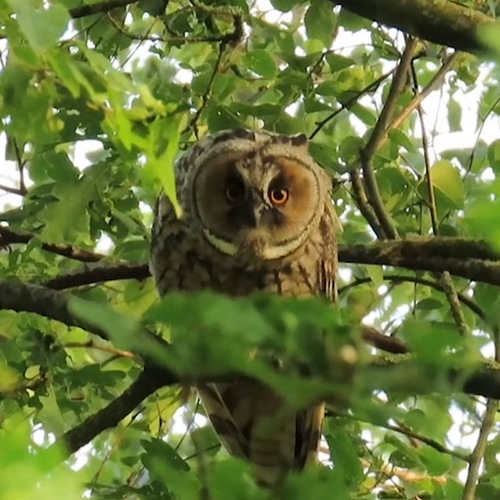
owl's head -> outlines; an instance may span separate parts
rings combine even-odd
[[[186,157],[184,163],[188,169],[186,178],[187,184],[180,194],[183,204],[189,207],[190,218],[195,221],[205,240],[219,252],[235,258],[270,261],[292,255],[306,240],[308,235],[317,225],[324,210],[325,203],[329,203],[330,180],[325,171],[314,162],[307,150],[307,139],[305,135],[288,136],[239,129],[224,131],[201,140]]]

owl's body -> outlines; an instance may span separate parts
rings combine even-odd
[[[337,247],[335,233],[339,226],[329,195],[331,186],[328,176],[308,155],[306,136],[287,136],[237,129],[206,137],[191,147],[176,163],[177,194],[184,215],[177,219],[172,205],[165,195],[160,196],[155,212],[151,254],[151,270],[161,296],[172,290],[197,291],[207,289],[231,296],[245,296],[257,291],[264,291],[286,296],[324,296],[335,300],[335,278],[337,266]],[[286,403],[281,396],[257,382],[237,382],[230,384],[208,384],[196,387],[212,423],[229,452],[253,462],[257,481],[274,485],[289,469],[299,470],[316,457],[323,416],[323,405],[286,414]]]

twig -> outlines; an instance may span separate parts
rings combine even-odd
[[[316,123],[317,126],[313,132],[309,136],[309,140],[312,140],[326,124],[334,118],[340,113],[344,110],[349,108],[353,104],[359,100],[359,98],[369,92],[377,90],[381,83],[389,77],[395,70],[391,70],[378,78],[359,91],[352,97],[345,102],[346,103],[341,104],[340,108],[336,110],[330,114],[324,119]]]
[[[25,186],[23,190],[22,186],[19,188],[15,188],[8,186],[4,185],[0,185],[0,189],[9,193],[21,196],[25,196],[27,193],[27,188],[26,190]]]
[[[133,352],[118,349],[111,346],[101,345],[96,344],[92,339],[86,342],[70,342],[62,343],[61,347],[70,349],[71,348],[85,348],[97,350],[108,353],[112,354],[118,357],[138,360],[139,359]]]
[[[359,168],[354,168],[349,174],[353,191],[352,195],[361,213],[367,221],[377,237],[380,240],[384,239],[384,230],[380,224],[375,212],[369,203],[359,173]]]
[[[0,397],[7,397],[11,398],[15,397],[16,393],[25,392],[27,389],[34,390],[47,382],[47,378],[44,372],[40,371],[41,372],[29,379],[23,379],[23,381],[18,384],[11,387],[7,386],[0,389]]]
[[[405,429],[391,424],[382,423],[378,421],[376,425],[385,429],[402,434],[410,438],[415,439],[429,446],[442,453],[445,453],[464,461],[469,462],[469,454],[462,453],[449,449],[437,441],[422,435],[409,429]],[[351,415],[347,413],[340,412],[332,414],[335,416],[340,416],[352,420],[360,421],[365,423],[372,424],[372,422],[356,415]]]
[[[418,483],[430,479],[439,483],[440,484],[446,484],[447,480],[446,476],[443,475],[439,476],[432,476],[426,473],[413,471],[401,468],[391,464],[386,464],[376,465],[365,459],[361,458],[361,461],[364,466],[372,469],[383,474],[389,479],[395,476],[396,477],[408,483]]]
[[[467,477],[463,491],[462,500],[475,500],[475,494],[478,483],[479,470],[485,454],[488,442],[488,436],[494,424],[497,410],[498,408],[498,401],[494,400],[489,400],[487,404],[476,445],[471,455]]]
[[[428,84],[405,108],[391,123],[387,130],[388,133],[390,130],[398,128],[411,113],[420,106],[424,99],[440,85],[446,74],[450,69],[458,56],[458,52],[454,52],[445,60],[440,68]],[[388,138],[386,133],[383,138],[380,139],[379,147],[384,145]]]
[[[371,344],[375,347],[386,352],[396,354],[405,354],[410,352],[409,346],[402,341],[394,337],[382,334],[374,328],[367,325],[360,324],[361,336],[365,341]]]
[[[417,106],[417,113],[420,121],[422,136],[422,142],[424,154],[424,159],[429,199],[429,206],[431,218],[431,222],[434,236],[439,236],[439,229],[436,200],[432,178],[432,172],[430,166],[430,161],[428,151],[429,147],[427,137],[425,123],[421,106]],[[438,280],[444,292],[450,307],[451,312],[460,334],[464,336],[469,332],[469,330],[459,299],[452,277],[448,271],[443,271],[439,276]],[[417,77],[416,73],[412,64],[412,75],[414,91],[417,96],[419,92]]]
[[[384,274],[382,279],[398,283],[407,282],[424,285],[443,292],[443,285],[435,281],[415,276],[410,276],[394,274]],[[468,307],[472,311],[482,320],[486,322],[487,320],[487,313],[479,305],[466,295],[462,293],[457,293],[457,297],[460,302]],[[371,278],[368,277],[356,279],[352,282],[338,289],[339,295],[356,286],[371,282]]]
[[[225,44],[221,43],[220,42],[217,58],[206,89],[202,97],[202,102],[201,104],[193,116],[186,130],[192,127],[194,131],[196,137],[198,138],[197,122],[203,111],[208,103],[211,92],[216,76],[219,71],[222,59],[225,49]]]
[[[120,26],[112,16],[108,14],[108,19],[115,29],[125,36],[133,40],[142,41],[160,42],[168,44],[171,43],[179,43],[220,42],[228,43],[231,41],[235,41],[240,38],[243,32],[242,21],[241,17],[235,17],[235,26],[233,31],[229,33],[213,35],[199,36],[174,36],[166,37],[142,35],[134,34]],[[152,26],[148,29],[151,30]]]

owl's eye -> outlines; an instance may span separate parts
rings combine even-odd
[[[269,196],[270,200],[273,204],[278,206],[283,205],[286,203],[289,197],[289,193],[288,190],[284,189],[271,189],[269,192]]]
[[[242,181],[238,179],[231,179],[226,186],[225,194],[228,201],[233,202],[244,199],[246,193],[245,191],[245,187]]]

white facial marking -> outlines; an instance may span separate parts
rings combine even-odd
[[[213,235],[208,229],[204,229],[203,231],[206,238],[211,244],[221,252],[228,255],[233,256],[238,252],[238,247],[234,244],[230,242],[220,239]]]
[[[287,256],[296,250],[303,242],[305,237],[302,237],[281,245],[269,247],[267,245],[260,249],[258,257],[264,260],[275,260]],[[208,229],[204,229],[203,231],[206,238],[212,245],[222,253],[231,256],[237,255],[240,250],[239,246],[235,245],[235,244],[219,238],[212,234]]]

